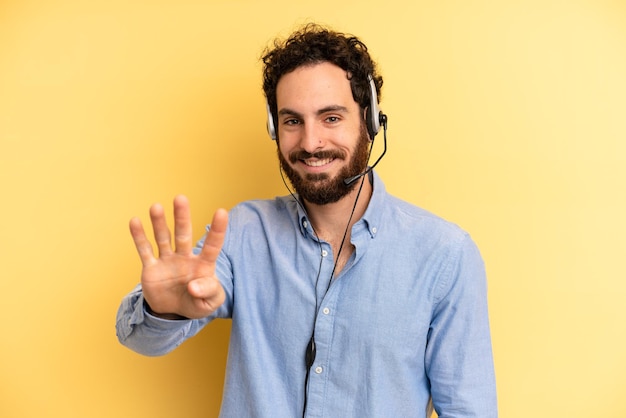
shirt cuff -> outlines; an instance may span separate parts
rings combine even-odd
[[[123,299],[118,311],[117,320],[117,333],[120,340],[125,340],[131,335],[136,326],[142,326],[148,331],[156,333],[167,333],[188,326],[190,319],[182,319],[172,320],[160,318],[151,314],[147,311],[144,297],[142,292],[141,285],[136,285],[138,286]]]

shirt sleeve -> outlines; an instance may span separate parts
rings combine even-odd
[[[469,236],[465,235],[463,240],[454,245],[448,256],[449,262],[441,273],[438,283],[437,292],[426,351],[426,370],[431,383],[431,391],[434,408],[440,418],[467,418],[471,417],[494,418],[498,416],[494,368],[488,316],[486,276],[483,262],[478,249]]]
[[[211,319],[193,320],[168,320],[159,318],[148,313],[145,307],[141,285],[139,284],[127,295],[123,299],[117,313],[116,324],[116,333],[120,343],[138,353],[148,356],[157,356],[166,354],[172,351],[188,338],[196,334]]]

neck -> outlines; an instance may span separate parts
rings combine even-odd
[[[354,188],[345,196],[338,201],[333,203],[322,205],[314,204],[305,200],[304,204],[311,222],[320,238],[333,242],[342,237],[347,226],[348,232],[347,241],[349,242],[350,231],[353,225],[362,217],[366,210],[370,200],[373,188],[368,176],[364,176],[363,178],[358,180]],[[363,182],[362,189],[360,183]],[[354,215],[352,213],[354,207]]]

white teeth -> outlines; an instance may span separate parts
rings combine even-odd
[[[320,160],[312,160],[314,161],[308,160],[304,160],[304,162],[307,166],[316,167],[322,166],[327,164],[331,162],[333,160],[330,158],[326,159]]]

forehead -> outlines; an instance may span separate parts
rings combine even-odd
[[[349,79],[345,70],[329,62],[324,62],[311,65],[302,66],[282,76],[277,85],[276,94],[277,103],[279,110],[284,107],[295,108],[307,107],[318,108],[333,105],[342,105],[347,107],[356,104],[353,98]]]

